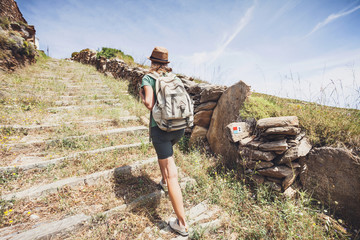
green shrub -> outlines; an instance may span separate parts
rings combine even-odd
[[[102,57],[100,56],[104,57],[108,59],[117,58],[121,59],[126,63],[132,65],[134,62],[134,60],[132,56],[130,55],[125,54],[125,53],[118,49],[112,48],[102,47],[101,51],[98,51],[97,56],[97,58]]]
[[[88,51],[90,51],[90,49],[88,48],[81,50],[80,53]]]
[[[78,52],[73,52],[71,55],[72,59],[73,58],[80,53]]]
[[[112,48],[110,48],[102,47],[101,51],[98,51],[97,56],[98,58],[102,56],[108,59],[109,59],[116,57],[120,52],[120,55],[124,55],[124,53],[120,50]]]
[[[36,50],[37,52],[36,57],[36,61],[44,61],[49,58],[45,53],[43,50]]]

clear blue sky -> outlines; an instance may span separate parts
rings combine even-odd
[[[330,105],[360,108],[360,1],[340,0],[296,0],[218,1],[174,0],[161,1],[133,0],[17,0],[19,7],[29,24],[35,25],[42,50],[49,46],[51,56],[57,58],[70,57],[71,53],[85,48],[98,49],[104,46],[117,48],[133,56],[138,63],[149,63],[146,59],[150,54],[154,46],[163,46],[169,49],[169,59],[175,72],[197,77],[216,84],[231,85],[241,79],[255,91],[279,96],[319,102]]]

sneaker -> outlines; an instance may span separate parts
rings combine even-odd
[[[159,184],[161,188],[162,188],[164,192],[168,192],[168,189],[167,184],[164,184],[161,179],[159,183]]]
[[[179,234],[183,236],[187,236],[189,235],[188,230],[185,226],[180,226],[179,221],[178,219],[172,219],[174,220],[170,220],[169,223],[170,228]]]

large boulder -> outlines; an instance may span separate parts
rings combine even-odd
[[[225,129],[228,124],[237,120],[239,116],[239,112],[244,102],[250,93],[250,87],[240,80],[239,82],[228,88],[221,96],[215,109],[212,116],[210,126],[207,134],[207,138],[211,148],[214,153],[219,154],[223,156],[225,161],[229,164],[236,164],[236,160],[238,157],[238,153],[237,144],[231,143],[227,137],[225,133]]]
[[[314,198],[323,201],[324,204],[329,205],[332,209],[336,209],[337,213],[358,229],[360,225],[360,157],[354,155],[347,150],[339,148],[323,147],[322,148],[313,148],[308,155],[300,159],[300,163],[302,167],[302,171],[300,174],[300,179],[302,184],[305,189],[312,193]]]

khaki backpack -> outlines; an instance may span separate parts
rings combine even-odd
[[[152,110],[152,115],[159,128],[165,131],[173,131],[182,129],[193,126],[193,104],[191,99],[184,87],[182,82],[175,74],[171,73],[160,73],[162,74],[156,73],[150,73],[148,74],[156,80],[156,91],[155,91],[157,100]]]

